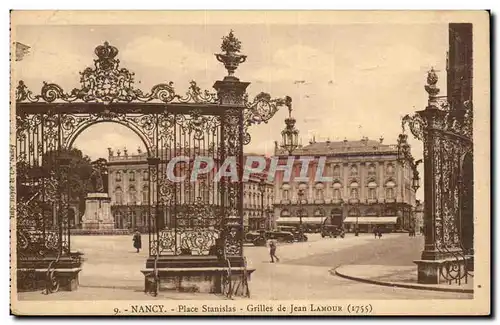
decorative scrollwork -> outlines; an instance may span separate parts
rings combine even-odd
[[[158,240],[159,254],[190,255],[204,255],[215,254],[220,233],[221,221],[221,214],[218,206],[207,204],[199,197],[194,204],[183,204],[175,207],[175,211],[176,225],[175,229],[164,229],[160,231]]]
[[[267,123],[276,113],[281,107],[285,106],[290,110],[292,101],[288,95],[284,98],[278,98],[272,99],[269,93],[260,92],[251,102],[246,101],[246,108],[244,111],[244,145],[250,143],[251,138],[248,132],[248,129],[251,125],[263,123]]]
[[[155,102],[170,103],[174,102],[185,103],[218,103],[217,95],[206,90],[202,91],[197,85],[195,81],[191,81],[188,90],[184,96],[176,94],[172,82],[158,84],[152,87],[148,94],[134,87],[135,79],[135,73],[120,67],[120,60],[115,58],[119,53],[118,49],[107,42],[96,47],[95,52],[98,58],[94,60],[94,68],[86,67],[80,74],[80,88],[75,88],[68,94],[57,84],[44,82],[39,95],[34,95],[27,87],[23,81],[19,81],[16,91],[16,102],[38,102],[43,101],[49,103],[59,101],[63,102],[108,103],[130,103],[134,101],[143,102]]]

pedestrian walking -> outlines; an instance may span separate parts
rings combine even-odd
[[[382,236],[382,229],[380,228],[378,228],[378,234],[379,240]]]
[[[270,251],[271,263],[274,263],[274,259],[276,259],[277,262],[279,262],[279,258],[276,255],[277,245],[275,241],[276,240],[270,240],[269,243]]]
[[[373,233],[376,240],[378,233],[378,228],[376,225],[373,229]]]
[[[138,230],[139,229],[135,229],[135,231],[133,237],[133,244],[134,248],[136,248],[138,254],[142,247],[141,234]]]

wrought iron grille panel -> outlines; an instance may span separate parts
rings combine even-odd
[[[470,236],[465,234],[463,225],[464,219],[472,219],[472,184],[473,180],[470,171],[472,167],[473,143],[473,111],[472,102],[468,101],[458,108],[451,108],[446,98],[438,96],[439,90],[436,85],[438,80],[435,70],[430,70],[425,88],[429,95],[429,103],[426,109],[418,112],[413,116],[406,115],[403,119],[403,133],[407,124],[413,135],[423,142],[424,147],[425,187],[425,213],[428,220],[426,230],[426,245],[432,245],[442,256],[456,260],[449,263],[442,270],[442,276],[450,282],[454,281],[459,282],[463,278],[471,275],[465,262],[465,270],[460,269],[472,246],[471,239],[463,239]]]
[[[199,108],[183,113],[164,113],[159,117],[157,153],[160,161],[155,169],[150,167],[153,178],[150,200],[165,211],[164,215],[156,217],[152,213],[151,224],[151,255],[207,255],[216,254],[216,249],[220,242],[223,225],[223,203],[221,193],[221,184],[217,181],[216,175],[223,159],[221,148],[222,131],[221,116],[217,114],[204,114]]]
[[[68,176],[71,171],[68,165],[61,163],[59,133],[60,135],[60,116],[49,112],[45,114],[20,114],[16,116],[16,188],[17,238],[18,256],[19,260],[45,257],[68,254],[70,249],[68,216],[70,191]]]

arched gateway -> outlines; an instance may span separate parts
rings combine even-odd
[[[243,146],[251,141],[247,129],[252,124],[268,121],[282,105],[291,108],[291,98],[274,99],[262,92],[249,102],[246,92],[249,83],[241,81],[233,75],[238,65],[246,60],[246,56],[239,54],[241,45],[232,32],[223,39],[222,54],[216,54],[216,59],[225,65],[229,75],[214,84],[216,92],[202,91],[193,80],[184,96],[177,94],[171,82],[155,85],[148,93],[134,87],[134,73],[119,66],[118,49],[106,42],[96,47],[94,65],[81,72],[81,87],[68,93],[55,83],[44,83],[39,94],[32,93],[23,82],[19,81],[16,94],[16,155],[17,273],[19,290],[45,288],[47,293],[60,289],[72,290],[76,288],[81,264],[79,256],[72,251],[68,219],[70,189],[66,180],[71,171],[63,149],[69,148],[80,133],[93,124],[109,121],[125,125],[138,134],[144,142],[148,151],[149,207],[148,219],[149,239],[149,257],[143,270],[146,279],[145,290],[157,293],[159,282],[172,283],[179,290],[184,284],[184,276],[192,277],[190,283],[202,291],[218,292],[223,291],[227,294],[248,294],[247,276],[251,270],[247,270],[243,252],[242,229],[243,223],[242,184],[224,178],[215,182],[212,172],[192,183],[188,176],[184,182],[173,182],[167,178],[167,165],[174,157],[185,156],[193,160],[198,156],[208,156],[214,160],[217,168],[228,157],[236,157],[238,163],[238,174],[242,176]],[[159,225],[160,212],[167,210],[173,218],[167,226]],[[190,176],[193,164],[185,164],[178,171]],[[56,168],[47,169],[47,160]],[[201,188],[206,195],[198,195]],[[242,290],[235,292],[236,286]]]

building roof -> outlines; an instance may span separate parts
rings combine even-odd
[[[396,145],[392,145],[384,144],[380,141],[370,140],[367,137],[362,139],[353,141],[349,140],[337,141],[328,141],[320,142],[312,141],[307,145],[300,147],[293,152],[294,155],[326,155],[333,154],[356,153],[368,153],[379,152],[396,153],[397,149]],[[287,154],[284,149],[278,148],[276,154],[277,155],[285,155]]]

